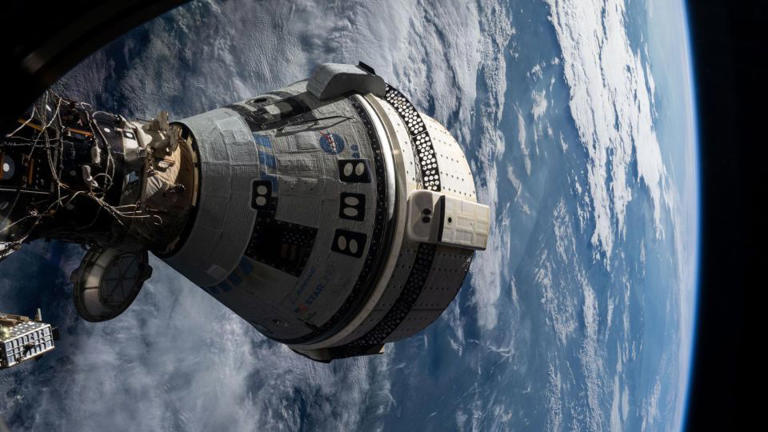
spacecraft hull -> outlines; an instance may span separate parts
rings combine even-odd
[[[323,64],[308,79],[225,107],[169,123],[165,113],[146,123],[91,112],[74,102],[63,117],[81,118],[93,132],[75,145],[80,150],[66,163],[83,168],[76,185],[62,182],[52,162],[50,175],[39,175],[41,191],[49,186],[50,214],[67,212],[61,205],[61,193],[90,198],[68,210],[75,213],[90,204],[114,219],[99,218],[98,235],[81,226],[75,230],[35,232],[35,236],[71,239],[74,231],[91,250],[74,276],[77,309],[89,321],[109,319],[125,310],[151,272],[145,262],[148,249],[270,338],[286,344],[299,353],[319,361],[380,352],[384,344],[416,334],[438,318],[457,294],[468,271],[474,252],[486,246],[490,220],[488,207],[477,203],[471,169],[459,144],[441,124],[418,111],[405,96],[364,65]],[[56,158],[70,142],[63,138],[40,154],[41,160]],[[17,138],[17,145],[35,147],[40,134]],[[109,274],[127,274],[122,268],[131,269],[129,278],[117,282]],[[18,243],[34,232],[35,223]],[[32,163],[21,155],[23,168]]]
[[[410,336],[433,322],[451,302],[463,282],[475,248],[428,239],[430,230],[436,231],[438,223],[424,224],[420,219],[430,219],[431,215],[408,216],[409,195],[420,190],[461,202],[476,203],[475,188],[466,158],[455,140],[439,123],[415,110],[401,93],[390,87],[363,83],[374,76],[357,70],[357,80],[380,94],[326,90],[334,75],[333,69],[320,71],[309,80],[214,111],[179,121],[195,138],[201,161],[201,196],[192,234],[177,254],[165,260],[266,335],[308,355],[334,357],[378,350],[383,344]],[[427,237],[416,241],[407,235],[408,219],[427,227]],[[488,218],[476,220],[479,234],[487,236]],[[437,211],[438,202],[430,202],[428,212]],[[481,216],[488,208],[479,206]]]

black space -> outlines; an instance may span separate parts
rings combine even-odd
[[[748,400],[752,396],[745,393],[747,372],[752,376],[763,375],[749,365],[744,345],[746,287],[765,287],[765,282],[754,284],[749,272],[755,270],[758,235],[752,220],[765,192],[756,192],[763,182],[757,176],[765,162],[765,138],[758,129],[765,129],[766,31],[768,27],[767,3],[703,0],[689,2],[689,9],[697,86],[701,143],[703,223],[700,279],[701,283],[699,315],[687,430],[738,430],[747,424],[753,408]]]
[[[19,115],[48,87],[88,55],[138,25],[188,0],[36,0],[13,0],[0,3],[0,53],[2,57],[2,69],[0,83],[0,93],[3,97],[3,102],[0,106],[0,128],[5,129],[14,124]]]

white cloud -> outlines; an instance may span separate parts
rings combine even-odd
[[[661,389],[661,383],[658,377],[657,378],[651,393],[642,408],[643,412],[641,426],[641,430],[643,431],[647,430],[657,423],[659,415],[659,400]]]
[[[553,211],[553,226],[556,256],[549,256],[550,249],[542,249],[537,259],[535,274],[536,287],[541,290],[541,303],[546,313],[545,319],[548,325],[552,327],[553,331],[560,346],[564,348],[578,326],[577,317],[577,306],[575,296],[563,294],[563,285],[568,282],[560,280],[556,282],[553,279],[553,273],[562,270],[555,262],[562,263],[567,266],[579,266],[572,259],[575,255],[575,247],[573,237],[572,225],[564,202],[561,200]],[[577,267],[575,271],[580,271]]]
[[[622,0],[547,0],[551,10],[551,18],[562,50],[564,71],[571,95],[570,107],[582,143],[590,156],[587,175],[595,227],[592,236],[592,244],[605,258],[608,267],[616,237],[624,235],[624,222],[626,207],[632,197],[627,178],[633,158],[637,164],[637,178],[647,186],[654,208],[654,220],[658,235],[662,235],[661,214],[662,206],[669,206],[668,181],[651,115],[652,96],[647,89],[654,86],[647,73],[639,54],[633,52],[629,43],[624,21],[625,5]]]
[[[473,295],[472,300],[478,310],[478,324],[485,329],[491,329],[495,327],[498,321],[498,303],[502,289],[506,285],[504,281],[509,279],[509,270],[507,266],[509,259],[510,235],[511,228],[510,223],[511,218],[508,205],[494,226],[493,234],[489,239],[486,250],[476,253],[475,260],[472,267],[472,275]]]
[[[629,409],[629,390],[627,386],[625,385],[623,389],[621,403],[621,407],[622,421],[626,421],[628,415]]]
[[[538,122],[546,112],[548,106],[548,102],[544,91],[534,91],[532,94],[532,98],[534,102],[532,106],[531,112],[534,118],[534,122]]]
[[[563,382],[559,366],[553,363],[549,363],[547,371],[547,390],[546,405],[548,414],[547,423],[547,430],[552,431],[557,431],[562,430],[563,414],[563,400],[562,396],[563,390]]]
[[[516,107],[517,115],[518,139],[518,143],[520,148],[523,160],[525,170],[526,174],[530,176],[531,172],[531,162],[527,140],[526,124],[523,115]]]
[[[621,432],[623,429],[622,422],[620,416],[620,394],[621,392],[619,384],[619,378],[617,374],[614,377],[612,393],[612,399],[610,413],[610,428],[611,432]]]
[[[491,329],[496,325],[498,316],[497,304],[503,285],[502,272],[507,271],[509,251],[509,216],[506,209],[499,216],[498,201],[498,163],[504,152],[505,140],[500,128],[505,101],[504,96],[506,89],[506,62],[503,50],[512,34],[512,28],[506,11],[498,4],[482,3],[479,12],[479,18],[484,36],[481,40],[480,48],[482,68],[477,69],[478,74],[477,78],[483,80],[488,92],[481,104],[477,113],[480,146],[475,152],[481,173],[477,182],[478,200],[487,204],[491,207],[492,225],[487,250],[476,254],[472,269],[473,303],[477,306],[479,326],[484,329]]]
[[[579,355],[586,386],[586,394],[588,410],[586,414],[586,421],[589,429],[593,431],[603,430],[603,410],[600,403],[602,383],[604,377],[603,352],[598,339],[599,313],[597,299],[594,290],[583,275],[579,275],[583,297],[582,313],[584,326],[584,336]]]

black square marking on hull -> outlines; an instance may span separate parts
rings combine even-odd
[[[342,182],[351,183],[370,183],[371,181],[370,170],[367,159],[342,159],[338,161],[339,177]]]
[[[301,274],[309,259],[317,233],[316,228],[270,219],[261,219],[257,218],[256,225],[251,239],[245,252],[245,256],[297,277]]]
[[[257,210],[256,219],[249,243],[244,254],[245,256],[294,276],[300,276],[310,257],[318,230],[315,228],[282,221],[275,219],[278,197],[273,195],[273,184],[269,181],[254,181],[252,185],[253,191],[252,204]]]
[[[272,185],[270,181],[261,181],[257,180],[252,182],[252,196],[251,207],[254,209],[260,209],[265,208],[269,204],[272,193]]]
[[[349,231],[348,230],[336,229],[333,241],[331,248],[332,251],[357,258],[362,256],[367,238],[366,234]]]
[[[365,216],[365,200],[366,198],[364,194],[341,192],[340,197],[339,218],[359,221],[363,221]]]

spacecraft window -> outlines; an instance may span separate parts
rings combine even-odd
[[[343,192],[340,197],[340,201],[339,218],[359,221],[363,221],[365,216],[365,210],[366,198],[364,194],[352,193]]]
[[[362,256],[363,250],[367,239],[367,235],[363,233],[359,233],[347,230],[337,229],[334,238],[331,249],[335,252],[358,258]]]
[[[348,183],[371,183],[370,171],[367,160],[363,159],[343,159],[338,161],[340,181]]]

